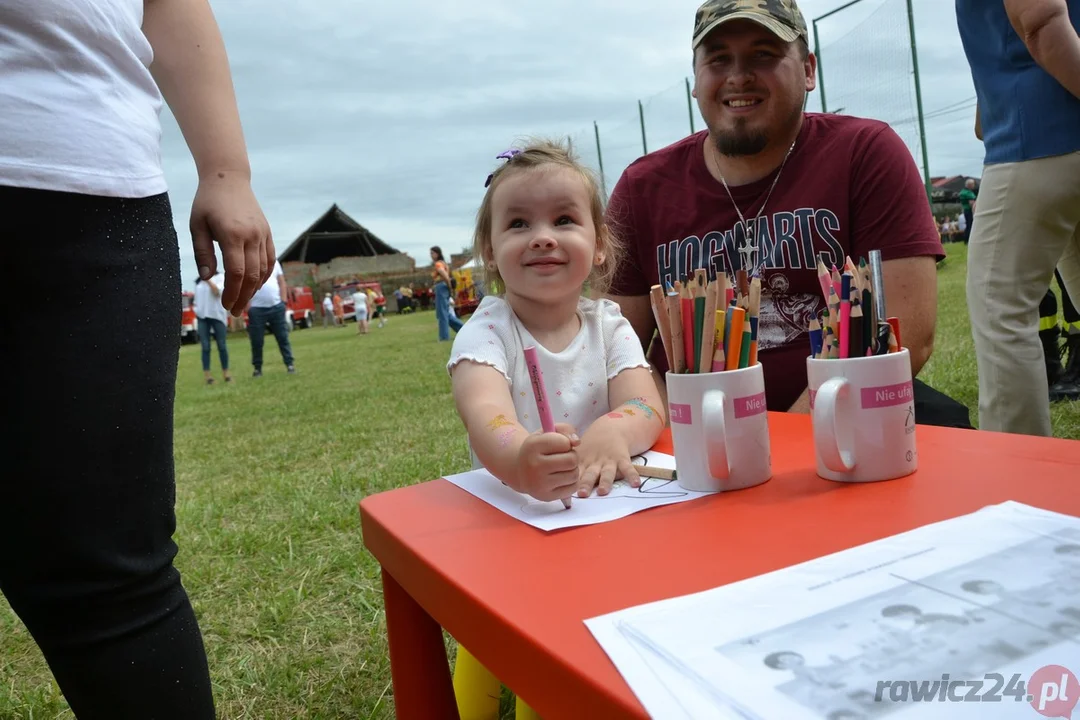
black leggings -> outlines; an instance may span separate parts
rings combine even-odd
[[[6,469],[0,476],[0,589],[39,646],[78,720],[205,720],[215,715],[205,651],[197,621],[172,559],[178,550],[172,539],[174,528],[173,412],[181,311],[178,246],[167,195],[132,200],[0,187],[0,250],[11,302],[33,310],[35,321],[21,322],[15,315],[0,337],[7,390],[0,454]]]

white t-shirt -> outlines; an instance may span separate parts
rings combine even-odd
[[[572,424],[580,435],[598,418],[610,411],[607,382],[624,370],[637,367],[649,367],[639,340],[617,304],[607,299],[596,301],[582,297],[578,305],[581,327],[576,338],[561,352],[553,354],[536,341],[501,297],[489,295],[484,297],[473,314],[456,335],[447,367],[449,373],[463,359],[492,366],[508,380],[518,422],[530,433],[542,429],[524,357],[524,348],[535,345],[554,422]]]
[[[329,297],[324,297],[322,305],[325,314],[329,315],[333,313],[333,309],[334,307],[332,299]]]
[[[368,308],[367,301],[368,297],[365,292],[360,291],[352,294],[354,305],[355,314],[358,319],[366,319],[368,316]]]
[[[220,294],[224,289],[225,275],[220,272],[211,278],[211,282],[201,281],[195,286],[194,295],[195,312],[197,317],[222,321],[227,325],[229,321],[227,312],[222,305]],[[218,290],[219,295],[215,295],[210,287],[210,282],[214,284]]]
[[[161,160],[159,115],[163,100],[150,72],[154,52],[142,31],[144,0],[1,0],[0,5],[0,185],[118,197],[145,197],[167,191]]]
[[[278,278],[283,276],[284,273],[279,261],[275,261],[274,271],[264,285],[254,294],[250,303],[250,307],[257,307],[261,308],[272,307],[282,302],[281,292],[279,287]]]

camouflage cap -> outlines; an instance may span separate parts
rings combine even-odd
[[[786,42],[792,42],[800,37],[807,38],[807,26],[795,0],[707,0],[697,9],[692,44],[692,50],[696,48],[710,32],[722,24],[731,20],[744,19],[758,23]]]

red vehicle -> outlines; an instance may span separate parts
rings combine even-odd
[[[290,327],[311,328],[315,322],[316,308],[313,293],[310,287],[303,286],[289,288],[286,300],[287,308],[287,316],[289,317]]]
[[[335,287],[335,293],[342,296],[343,306],[343,315],[344,321],[355,320],[355,307],[352,295],[357,289],[372,290],[375,294],[375,305],[378,307],[385,307],[386,300],[382,292],[380,283],[376,282],[357,282]]]
[[[306,286],[288,288],[286,300],[286,323],[290,331],[299,328],[311,328],[315,323],[315,306],[313,293],[310,287]],[[248,328],[248,311],[245,309],[242,315],[244,328]]]
[[[182,291],[182,312],[180,333],[182,344],[188,344],[198,342],[197,320],[194,308],[194,295],[192,292]]]

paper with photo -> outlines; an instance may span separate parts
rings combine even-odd
[[[880,695],[879,681],[898,681],[931,682],[945,675],[973,681],[998,672],[1008,682],[1016,672],[1026,682],[1037,668],[1054,663],[1080,672],[1080,519],[1010,502],[727,586],[614,614],[612,621],[628,639],[656,653],[720,707],[736,707],[754,716],[814,720],[841,718],[975,718],[1016,717],[1018,692],[994,702],[911,702],[909,697]]]
[[[690,501],[715,494],[710,492],[697,492],[684,489],[676,482],[648,477],[646,472],[640,471],[642,482],[637,489],[617,480],[609,495],[599,496],[595,492],[587,498],[573,497],[571,509],[565,508],[560,501],[544,502],[518,492],[505,485],[486,470],[477,470],[445,477],[448,481],[518,520],[546,531],[611,521],[645,510],[666,505]],[[650,451],[631,459],[637,464],[668,469],[675,469],[675,460],[672,455]]]

